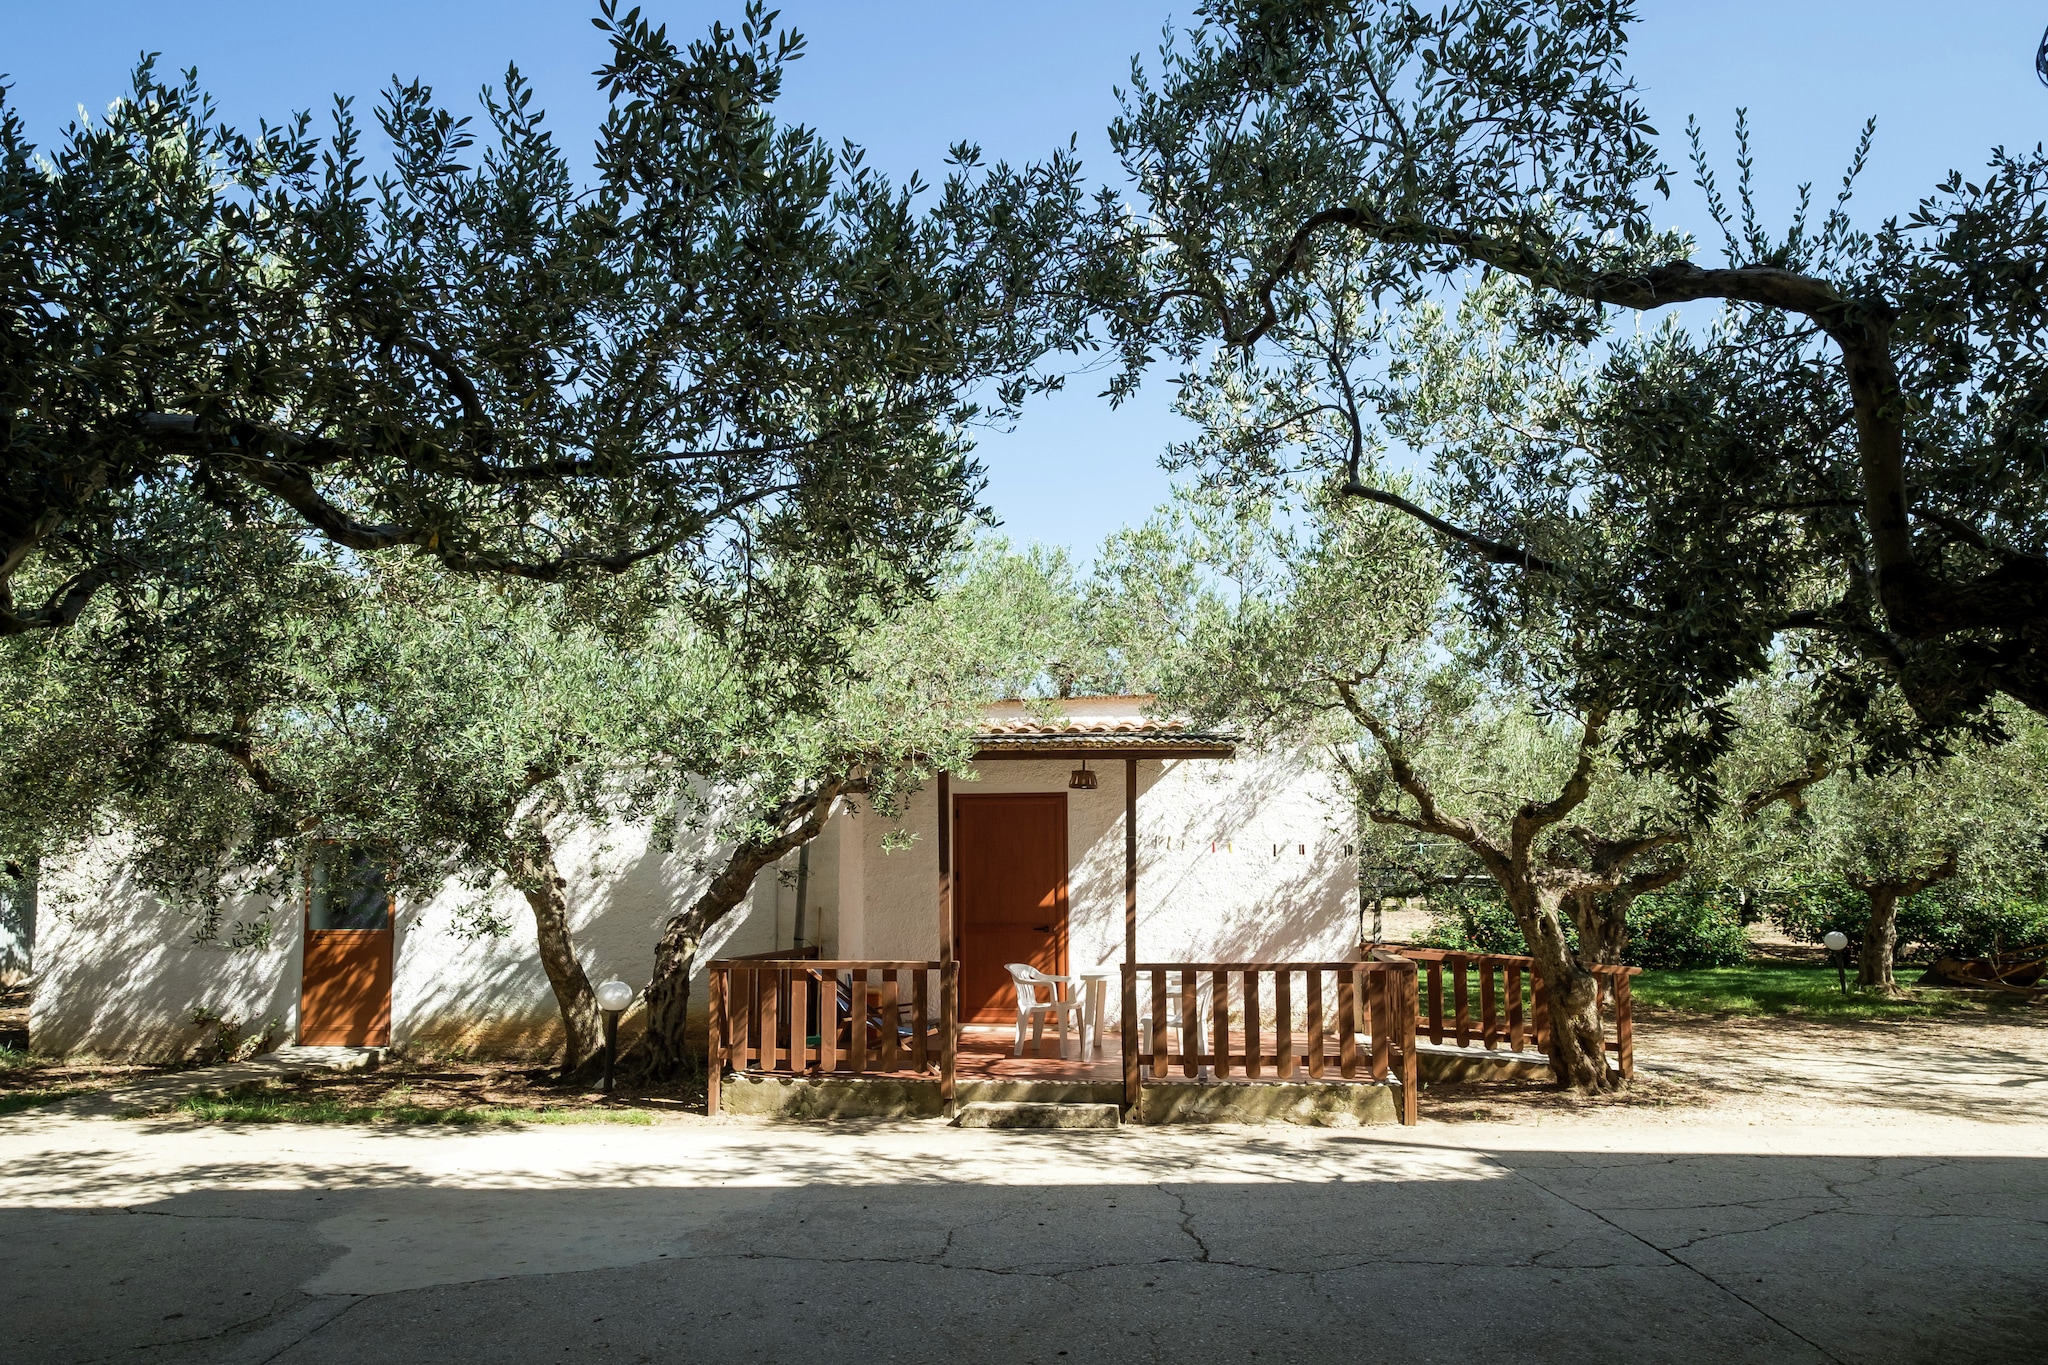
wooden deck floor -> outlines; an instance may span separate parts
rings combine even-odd
[[[963,1025],[956,1055],[956,1075],[963,1080],[1068,1080],[1120,1082],[1121,1078],[1121,1040],[1114,1034],[1103,1037],[1100,1056],[1082,1060],[1072,1056],[1076,1043],[1070,1031],[1068,1058],[1060,1058],[1057,1033],[1047,1029],[1043,1041],[1043,1057],[1034,1052],[1027,1034],[1024,1056],[1012,1056],[1015,1040],[1014,1025]]]
[[[1115,1030],[1105,1032],[1099,1055],[1083,1060],[1070,1055],[1075,1047],[1070,1034],[1068,1058],[1059,1056],[1057,1034],[1046,1032],[1042,1056],[1033,1050],[1027,1035],[1024,1056],[1012,1056],[1015,1038],[1014,1025],[964,1025],[956,1055],[956,1074],[960,1079],[1121,1081],[1121,1037]],[[1225,1077],[1215,1077],[1206,1066],[1196,1072],[1201,1079],[1253,1084],[1276,1081],[1269,1052],[1262,1077],[1246,1077],[1241,1061]],[[1475,1040],[1470,1050],[1446,1046],[1448,1052],[1476,1057],[1537,1059],[1535,1053],[1490,1052]],[[1325,1078],[1340,1079],[1341,1056],[1333,1036],[1326,1048]],[[1358,1079],[1369,1079],[1371,1060],[1369,1040],[1361,1039],[1358,1056]],[[1232,1053],[1241,1055],[1246,1045],[1244,1035],[1234,1032],[1228,1037]],[[1288,1079],[1299,1081],[1309,1080],[1305,1058]],[[1174,1063],[1167,1077],[1176,1080],[1187,1078],[1181,1063]],[[1274,1045],[1270,1034],[1264,1041],[1268,1050]]]

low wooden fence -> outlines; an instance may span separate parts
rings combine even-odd
[[[1529,957],[1388,945],[1366,951],[1360,961],[1325,963],[1138,963],[1122,967],[1122,1056],[1125,1103],[1135,1108],[1144,1078],[1163,1080],[1172,1073],[1228,1080],[1402,1082],[1401,1122],[1417,1122],[1418,1039],[1550,1059],[1549,1025],[1543,990]],[[825,961],[804,952],[717,960],[709,965],[709,1109],[718,1113],[722,1078],[728,1069],[739,1075],[937,1075],[943,1102],[956,1098],[957,965],[930,961]],[[1628,1077],[1634,1066],[1630,979],[1639,968],[1597,967],[1603,1018],[1614,1021],[1605,1047]]]
[[[812,958],[756,956],[715,961],[709,965],[708,1111],[718,1113],[722,1073],[780,1075],[937,1074],[943,1100],[953,1099],[957,1037],[951,987],[958,968],[934,961],[829,961]]]
[[[1123,1064],[1126,1105],[1135,1107],[1145,1074],[1162,1080],[1176,1068],[1185,1076],[1283,1081],[1297,1079],[1384,1082],[1391,1074],[1402,1082],[1402,1123],[1417,1122],[1416,964],[1393,959],[1334,963],[1218,963],[1124,964],[1122,971]]]
[[[1543,985],[1528,956],[1471,953],[1385,944],[1373,953],[1408,960],[1419,968],[1419,1032],[1435,1045],[1449,1041],[1462,1048],[1479,1044],[1485,1048],[1552,1059],[1548,1013]],[[1615,1035],[1604,1042],[1607,1052],[1616,1056],[1620,1072],[1632,1079],[1634,1063],[1630,978],[1641,968],[1603,965],[1594,967],[1603,1021],[1611,1019]],[[1446,975],[1449,979],[1449,1002],[1446,1007]]]

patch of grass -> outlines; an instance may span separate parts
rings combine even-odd
[[[411,1126],[489,1127],[535,1124],[577,1124],[614,1123],[648,1125],[654,1122],[652,1114],[636,1110],[595,1108],[536,1108],[494,1105],[434,1107],[401,1101],[352,1104],[329,1098],[256,1092],[191,1096],[156,1114],[135,1117],[183,1116],[212,1122],[330,1124],[385,1124]]]
[[[0,1092],[0,1115],[8,1115],[44,1105],[80,1092],[72,1087],[45,1089],[28,1089]]]
[[[1926,1018],[2026,1006],[2015,999],[1986,993],[1907,987],[1904,997],[1889,998],[1858,992],[1852,976],[1846,996],[1841,992],[1834,967],[1784,962],[1763,962],[1734,967],[1643,971],[1631,984],[1635,1002],[1650,1007],[1720,1015],[1791,1016],[1838,1020]]]
[[[43,1059],[37,1058],[28,1052],[8,1046],[0,1046],[0,1072],[10,1072],[26,1070],[43,1064]]]

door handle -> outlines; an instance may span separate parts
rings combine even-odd
[[[1034,927],[1034,932],[1051,932],[1053,926],[1049,925],[1039,925]]]

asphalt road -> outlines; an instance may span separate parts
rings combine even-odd
[[[1723,1127],[1610,1119],[1343,1131],[1207,1129],[1066,1133],[968,1132],[931,1124],[781,1128],[731,1123],[547,1128],[491,1133],[161,1124],[39,1115],[0,1120],[0,1356],[13,1365],[110,1360],[237,1362],[1039,1362],[1374,1361],[2036,1361],[2048,1359],[2048,1149],[2038,1123],[1831,1127],[1824,1109],[1807,1120]]]

